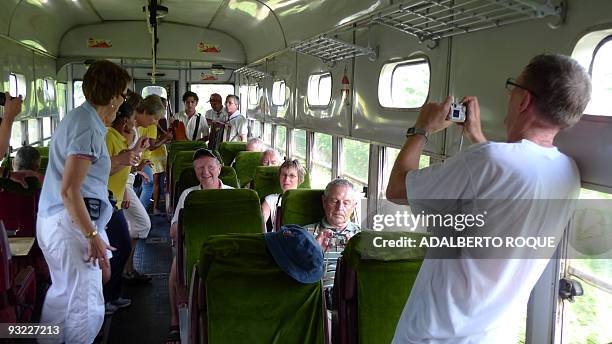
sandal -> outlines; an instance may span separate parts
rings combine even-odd
[[[165,343],[168,344],[176,344],[176,343],[180,344],[181,342],[179,325],[173,325],[169,326],[168,332]]]

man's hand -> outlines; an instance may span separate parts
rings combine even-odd
[[[21,111],[23,101],[21,96],[14,98],[12,98],[8,92],[5,92],[4,119],[4,120],[8,120],[12,122]]]
[[[332,230],[328,229],[325,229],[325,230],[321,232],[317,235],[316,240],[319,244],[324,252],[326,252],[328,248],[331,237],[332,239],[333,234]]]
[[[453,98],[449,96],[444,103],[426,103],[421,109],[415,125],[416,128],[424,129],[431,134],[443,130],[453,123],[447,119],[453,99]]]
[[[142,152],[147,149],[150,145],[150,143],[148,137],[144,136],[143,136],[139,138],[135,146],[134,145],[134,150],[138,153]]]
[[[472,143],[479,143],[486,142],[487,140],[482,131],[481,125],[480,110],[479,103],[477,97],[473,96],[469,96],[462,99],[462,103],[466,106],[467,114],[465,123],[461,123],[457,124],[464,127],[464,133]]]

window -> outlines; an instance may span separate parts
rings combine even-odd
[[[248,85],[248,104],[254,106],[258,105],[259,103],[260,88],[258,84]]]
[[[284,80],[278,80],[280,81],[276,81],[273,83],[272,94],[272,101],[273,105],[278,106],[284,106],[286,101],[286,85]]]
[[[57,100],[58,112],[60,121],[65,116],[66,112],[66,84],[64,83],[57,83]]]
[[[240,105],[240,109],[248,109],[248,102],[247,104],[248,98],[249,86],[247,85],[242,85],[239,87]]]
[[[409,60],[385,64],[381,70],[378,87],[378,96],[380,104],[384,107],[391,108],[417,108],[422,106],[425,102],[429,93],[430,72],[429,65],[426,59],[414,59]]]
[[[190,90],[198,95],[199,100],[196,108],[196,112],[203,114],[210,109],[210,104],[208,103],[211,94],[216,93],[220,94],[224,103],[227,96],[234,94],[235,88],[233,84],[190,84]]]
[[[608,36],[595,51],[591,66],[592,88],[592,98],[585,111],[587,114],[607,116],[612,116],[612,108],[610,105],[610,100],[612,97],[612,64],[609,63],[612,61],[612,36]]]
[[[45,101],[55,101],[55,81],[51,79],[44,79],[43,84],[43,97]]]
[[[308,80],[307,98],[309,106],[327,106],[331,99],[332,78],[330,73],[325,73],[321,74],[315,74],[310,76]]]
[[[10,145],[14,151],[15,150],[19,148],[23,145],[23,137],[22,126],[20,121],[14,121],[11,130]]]
[[[272,124],[270,123],[265,123],[264,125],[264,129],[263,138],[264,142],[270,147],[274,146],[273,145],[272,138]]]
[[[361,191],[363,187],[368,184],[369,149],[369,144],[363,142],[347,139],[343,139],[342,166],[342,171],[341,173],[342,177],[350,180],[355,184],[357,190]]]
[[[262,138],[262,136],[261,127],[262,129],[261,122],[260,122],[256,120],[249,120],[251,124],[250,129],[251,127],[251,137],[258,138]]]
[[[167,99],[167,91],[164,87],[160,86],[156,86],[154,85],[152,86],[147,86],[142,89],[141,96],[144,98],[148,96],[149,95],[154,94]]]
[[[314,188],[324,189],[332,178],[332,136],[330,135],[319,133],[314,133],[314,140],[312,158],[312,169],[310,175],[311,186]]]
[[[275,148],[277,149],[281,156],[282,157],[286,157],[286,136],[287,128],[283,126],[277,124],[276,129],[275,144]]]
[[[85,97],[83,93],[82,87],[83,81],[81,80],[76,80],[74,81],[73,82],[73,108],[75,108],[79,106],[85,102]]]
[[[391,171],[397,157],[399,155],[400,149],[389,147],[385,147],[384,155],[383,176],[382,187],[380,195],[384,198],[386,193],[386,188],[388,184]],[[430,157],[426,155],[422,154],[420,158],[419,165],[419,169],[420,169],[430,166]]]
[[[51,137],[52,133],[52,118],[50,117],[44,117],[43,120],[43,138],[45,139]]]
[[[9,76],[9,92],[11,96],[16,97],[21,95],[24,100],[27,95],[27,89],[25,77],[21,74],[11,73]]]
[[[31,119],[27,121],[28,127],[28,144],[31,145],[38,141],[39,141],[38,123],[38,119]]]
[[[293,146],[293,151],[292,158],[299,160],[303,167],[306,167],[306,131],[301,129],[294,129],[293,132],[294,141]]]

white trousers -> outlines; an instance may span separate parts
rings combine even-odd
[[[132,185],[129,182],[126,186],[126,190],[125,194],[130,203],[129,209],[124,209],[124,215],[127,221],[131,239],[146,239],[151,229],[151,222],[148,214],[142,203],[135,192]]]
[[[102,290],[102,273],[100,268],[88,262],[88,242],[80,230],[72,221],[67,211],[63,211],[50,217],[37,217],[37,239],[49,268],[52,283],[47,292],[43,306],[40,323],[47,325],[60,325],[63,329],[63,338],[37,339],[42,343],[92,343],[102,326],[105,313],[105,305]],[[108,243],[108,239],[105,231],[99,231],[101,238]]]

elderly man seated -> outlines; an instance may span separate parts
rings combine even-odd
[[[176,239],[179,215],[180,210],[183,209],[185,200],[188,194],[195,190],[222,189],[233,189],[233,187],[223,184],[219,177],[222,165],[221,163],[211,150],[205,149],[199,149],[194,153],[193,164],[196,175],[200,184],[185,190],[180,195],[171,224],[171,236],[174,241]],[[171,307],[171,322],[167,342],[180,342],[179,333],[179,329],[178,310],[176,306],[176,298],[177,288],[176,290],[177,275],[176,258],[174,258],[172,264],[169,279],[169,288]]]
[[[264,151],[265,147],[265,146],[262,140],[258,138],[252,138],[247,142],[245,150],[247,151],[260,152]]]
[[[36,148],[29,146],[24,146],[18,150],[13,161],[13,171],[22,171],[34,172],[38,177],[42,184],[44,176],[38,174],[41,164],[41,156],[39,152]]]
[[[326,186],[322,200],[325,216],[321,221],[305,226],[306,229],[314,235],[317,241],[321,246],[325,255],[326,269],[324,280],[324,287],[330,287],[333,285],[333,281],[335,270],[337,260],[351,237],[361,230],[359,225],[349,221],[357,203],[357,193],[352,183],[345,179],[338,178],[332,181]]]
[[[262,156],[261,163],[262,166],[279,166],[282,160],[279,153],[274,149],[267,149]]]

